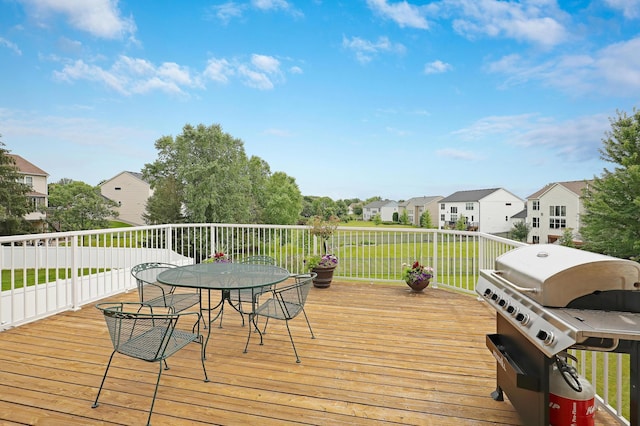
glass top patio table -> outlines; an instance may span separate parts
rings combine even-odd
[[[272,265],[215,262],[194,264],[168,269],[157,276],[157,282],[178,287],[191,288],[202,290],[207,290],[207,306],[203,306],[202,294],[200,298],[200,312],[207,311],[207,336],[202,345],[202,357],[206,360],[206,348],[211,332],[211,324],[223,315],[225,301],[242,316],[242,312],[231,302],[230,297],[231,291],[236,291],[250,289],[255,289],[252,293],[258,294],[260,288],[277,284],[288,279],[290,275],[286,269]],[[211,302],[211,290],[221,290],[221,299],[214,307]],[[212,317],[212,311],[218,309],[217,313]]]
[[[166,270],[159,274],[157,279],[160,283],[180,287],[196,288],[207,290],[234,290],[247,289],[267,286],[279,283],[289,278],[289,272],[283,268],[271,265],[267,265],[232,263],[221,263],[202,263],[183,266]]]

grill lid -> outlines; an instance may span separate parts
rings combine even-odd
[[[640,263],[552,244],[538,244],[517,248],[498,257],[495,262],[495,273],[502,277],[511,286],[544,306],[555,307],[565,307],[572,301],[580,297],[601,291],[617,290],[630,291],[640,291]]]

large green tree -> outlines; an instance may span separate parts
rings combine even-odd
[[[182,212],[182,187],[173,175],[157,180],[154,189],[154,194],[147,199],[146,208],[143,218],[147,224],[162,224],[181,223],[185,221]]]
[[[23,218],[26,214],[34,211],[34,206],[29,202],[28,193],[32,190],[29,186],[20,181],[21,176],[18,171],[13,158],[9,155],[9,151],[3,147],[6,145],[0,140],[0,235],[13,235],[27,233],[30,228],[30,224]]]
[[[83,182],[65,179],[57,183],[50,184],[48,188],[49,196],[49,206],[47,210],[47,222],[55,229],[61,231],[69,231],[107,228],[109,224],[109,218],[117,217],[119,212],[114,208],[118,205],[113,201],[103,197],[98,186],[94,187]]]
[[[592,184],[586,188],[583,200],[585,213],[582,217],[581,233],[586,249],[623,258],[638,258],[640,253],[640,112],[634,108],[632,116],[617,110],[617,117],[610,119],[612,129],[606,132],[600,152],[602,159],[615,165],[613,170],[605,169],[600,177],[595,177]]]
[[[287,175],[283,172],[276,172],[270,177],[266,186],[264,216],[265,223],[282,225],[295,224],[299,217],[302,207],[302,196],[298,186],[293,178]]]
[[[193,223],[212,222],[247,223],[251,218],[251,183],[248,162],[244,149],[243,142],[222,131],[219,125],[206,126],[201,124],[195,127],[188,124],[183,127],[183,132],[175,137],[165,136],[155,141],[155,146],[158,151],[158,159],[153,163],[144,165],[143,175],[154,188],[160,185],[161,181],[169,177],[173,177],[181,191],[186,220]]]

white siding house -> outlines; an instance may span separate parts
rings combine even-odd
[[[393,213],[398,211],[398,204],[396,201],[386,200],[381,201],[375,201],[368,204],[363,207],[363,220],[372,220],[375,215],[380,215],[382,221],[388,222],[393,220]]]
[[[31,223],[38,231],[45,232],[46,228],[46,214],[40,211],[48,206],[48,185],[47,180],[49,175],[44,171],[30,162],[18,155],[12,154],[8,154],[14,161],[19,173],[21,182],[31,186],[31,191],[27,194],[33,206],[34,211],[26,215],[25,219]]]
[[[146,204],[147,200],[153,193],[153,191],[148,183],[142,179],[142,174],[134,172],[124,171],[112,178],[103,182],[99,185],[103,196],[116,202],[118,205],[117,209],[119,213],[118,220],[133,225],[144,225],[145,223],[142,215],[146,210]]]
[[[525,201],[505,189],[499,188],[478,190],[460,191],[442,199],[439,203],[439,214],[438,221],[440,229],[452,228],[461,216],[466,217],[467,229],[493,234],[503,234],[509,232],[512,226],[512,217],[522,211],[525,206]]]
[[[552,243],[561,238],[566,229],[571,229],[575,241],[580,242],[579,232],[581,225],[581,216],[584,210],[582,199],[582,192],[592,181],[579,181],[558,182],[547,185],[527,198],[527,223],[530,228],[528,243]]]

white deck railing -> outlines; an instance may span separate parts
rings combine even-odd
[[[310,234],[308,226],[243,225],[233,224],[176,224],[73,232],[0,237],[0,268],[2,272],[2,291],[0,297],[0,331],[67,310],[72,310],[112,295],[135,289],[135,283],[130,274],[131,267],[142,262],[158,261],[182,264],[201,262],[216,251],[222,251],[234,258],[250,255],[269,255],[277,259],[279,265],[294,273],[305,272],[304,260],[306,256],[322,252],[323,243]],[[335,273],[335,279],[360,280],[371,282],[401,282],[402,266],[416,260],[435,269],[434,284],[474,294],[479,269],[493,269],[496,257],[523,244],[483,233],[410,228],[388,228],[382,227],[339,227],[327,243],[329,250],[341,261]],[[583,375],[601,390],[600,404],[625,423],[622,413],[629,413],[622,396],[628,383],[628,356],[615,354],[583,352]]]

